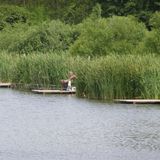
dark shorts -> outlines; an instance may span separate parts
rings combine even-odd
[[[68,81],[67,83],[63,83],[63,90],[67,90],[68,86]]]

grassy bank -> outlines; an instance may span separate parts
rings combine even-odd
[[[84,96],[88,98],[104,99],[125,98],[160,98],[160,57],[152,55],[142,56],[130,55],[120,56],[112,55],[94,59],[90,60],[82,58],[77,58],[71,57],[67,55],[43,54],[32,54],[27,56],[21,55],[13,56],[5,54],[1,54],[0,63],[0,81],[12,81],[13,83],[32,84],[37,84],[49,87],[52,83],[58,87],[60,86],[59,81],[61,79],[66,79],[68,70],[72,70],[77,73],[78,78],[75,83],[77,90],[77,96]]]

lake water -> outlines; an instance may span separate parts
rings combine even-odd
[[[76,98],[75,96],[50,95],[50,96],[37,95],[30,93],[17,91],[9,89],[0,89],[0,160],[160,160],[160,106],[152,105],[134,105],[110,104],[89,100]]]

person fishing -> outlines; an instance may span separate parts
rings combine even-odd
[[[64,90],[71,90],[72,88],[71,84],[73,80],[77,79],[77,77],[71,70],[68,74],[68,79],[64,80],[60,80],[61,84],[61,89]]]

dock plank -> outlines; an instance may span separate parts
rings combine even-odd
[[[11,87],[11,83],[0,83],[0,88],[7,88]]]
[[[40,89],[42,90],[32,90],[33,93],[42,94],[75,94],[76,92],[77,91],[72,91],[58,90],[46,90]]]
[[[113,101],[116,101],[114,102],[120,103],[133,104],[160,104],[160,99],[117,99]]]

